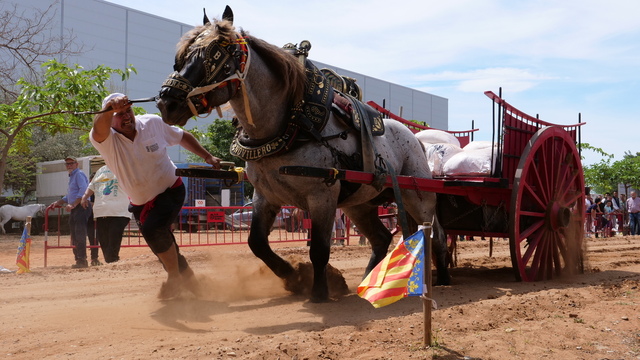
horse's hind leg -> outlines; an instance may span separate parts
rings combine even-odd
[[[435,214],[436,195],[432,193],[422,193],[419,197],[412,191],[403,190],[403,198],[405,207],[414,219],[425,222],[431,222],[433,231],[433,239],[432,243],[433,257],[437,269],[436,285],[450,285],[450,276],[446,261],[447,253],[447,244],[446,235],[440,225]]]
[[[386,256],[388,249],[393,237],[391,233],[378,217],[378,210],[377,206],[363,204],[354,206],[342,208],[345,213],[356,226],[359,232],[369,240],[372,249],[372,253],[364,275],[365,276]]]

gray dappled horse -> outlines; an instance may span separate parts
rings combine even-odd
[[[385,257],[392,239],[391,234],[377,216],[377,205],[393,200],[393,191],[368,185],[336,182],[328,185],[323,179],[282,175],[278,172],[281,166],[306,166],[363,170],[361,139],[352,128],[331,111],[333,98],[340,96],[308,59],[305,66],[291,53],[234,28],[232,11],[227,5],[222,20],[209,21],[205,13],[204,26],[198,26],[185,34],[179,43],[174,66],[174,71],[163,84],[157,102],[164,121],[170,124],[184,125],[193,116],[210,113],[214,107],[229,102],[236,114],[238,131],[231,149],[233,154],[247,161],[246,173],[255,190],[253,200],[253,216],[248,242],[251,249],[276,275],[283,279],[288,290],[295,291],[299,275],[293,266],[274,252],[267,241],[270,229],[281,206],[290,205],[309,211],[312,221],[310,256],[313,267],[313,284],[311,290],[311,301],[318,302],[330,299],[326,269],[330,254],[330,240],[336,207],[340,207],[372,245],[372,252],[365,275]],[[410,130],[399,122],[385,119],[383,135],[374,137],[375,152],[398,174],[426,178],[432,178],[422,146]],[[414,231],[418,223],[434,221],[436,195],[412,190],[401,190],[406,211],[413,219]],[[446,240],[442,232],[435,231],[434,251],[437,269],[437,284],[449,284],[449,274],[445,263]]]

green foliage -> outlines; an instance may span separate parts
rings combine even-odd
[[[590,150],[595,152],[608,159],[612,159],[613,157],[613,155],[605,152],[603,149],[594,147],[588,143],[582,143],[581,146],[582,150]]]
[[[230,148],[232,140],[235,134],[236,130],[231,120],[217,119],[207,127],[206,132],[203,133],[195,129],[189,131],[201,142],[202,146],[206,149],[213,155],[225,161],[231,161],[239,165],[240,160],[230,154]],[[200,162],[203,160],[190,153],[188,160],[194,162]]]
[[[602,194],[606,192],[609,192],[613,189],[617,189],[617,180],[616,178],[609,160],[602,160],[598,163],[587,166],[584,168],[585,184],[598,194]]]
[[[607,157],[598,163],[584,167],[585,181],[586,185],[592,188],[593,191],[600,194],[613,191],[618,189],[618,184],[624,184],[626,191],[630,188],[640,189],[640,153],[632,154],[626,151],[623,160],[612,161],[613,156],[605,152],[601,149],[591,147],[586,143],[588,149],[594,150]]]
[[[33,131],[37,128],[48,134],[69,133],[75,130],[82,130],[84,134],[89,130],[92,124],[92,115],[75,116],[66,112],[70,111],[77,112],[98,109],[103,98],[109,93],[107,85],[113,74],[119,74],[124,81],[136,70],[131,67],[124,70],[113,69],[100,65],[94,69],[86,70],[78,65],[67,65],[54,60],[49,60],[43,64],[44,73],[38,84],[29,82],[22,78],[17,82],[20,92],[16,100],[10,104],[0,104],[0,173],[0,189],[4,188],[4,181],[9,163],[8,160],[19,154],[31,156],[31,147],[33,143]]]
[[[16,153],[8,159],[7,164],[8,171],[7,171],[4,182],[6,188],[12,188],[16,194],[19,194],[23,197],[34,191],[35,191],[35,176],[37,159],[29,153]]]

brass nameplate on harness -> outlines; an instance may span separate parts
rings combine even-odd
[[[272,155],[281,151],[285,148],[287,144],[282,136],[261,146],[251,147],[242,145],[237,139],[237,135],[233,140],[230,149],[230,153],[235,156],[240,158],[245,161],[254,161],[266,156]]]

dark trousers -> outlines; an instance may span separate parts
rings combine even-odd
[[[631,235],[640,235],[640,213],[629,213],[629,226]]]
[[[79,205],[72,209],[69,218],[70,234],[72,245],[74,246],[73,251],[76,262],[86,262],[87,260],[86,246],[87,236],[87,224],[91,211],[90,207],[86,209]]]
[[[98,217],[96,220],[96,226],[97,238],[104,257],[105,262],[109,263],[118,261],[122,240],[124,230],[130,222],[130,218],[126,217]]]
[[[155,254],[166,252],[174,244],[178,254],[178,261],[180,272],[188,268],[188,264],[185,258],[180,254],[178,245],[172,231],[172,226],[176,219],[184,203],[185,193],[185,186],[181,183],[180,185],[166,190],[149,203],[142,205],[130,205],[129,210],[133,213],[141,233],[148,245]]]
[[[87,235],[89,242],[90,246],[97,246],[90,248],[91,259],[94,260],[98,260],[99,256],[98,242],[96,240],[95,221],[93,217],[93,211],[91,211],[87,223]]]

